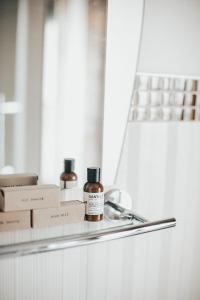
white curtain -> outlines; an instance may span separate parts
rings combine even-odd
[[[105,1],[85,1],[79,0],[73,1],[57,0],[53,17],[48,17],[45,27],[44,58],[44,83],[42,107],[42,114],[43,118],[42,127],[42,131],[41,180],[47,182],[58,182],[60,174],[63,168],[63,159],[66,157],[74,157],[76,160],[76,170],[81,179],[80,183],[84,181],[86,173],[86,167],[93,165],[101,166],[102,123],[103,105],[104,63],[104,59],[106,15],[106,8]]]

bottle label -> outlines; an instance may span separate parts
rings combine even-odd
[[[78,181],[77,180],[73,181],[65,181],[61,180],[60,183],[61,190],[62,189],[72,189],[76,187],[77,187],[78,183]]]
[[[86,201],[86,214],[89,215],[99,215],[104,213],[104,194],[103,192],[99,193],[90,193],[84,192],[84,201]]]

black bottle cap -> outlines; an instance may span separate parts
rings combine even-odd
[[[100,182],[101,178],[100,179],[101,175],[100,172],[101,172],[100,168],[96,167],[89,167],[91,168],[87,168],[87,181],[90,183]]]
[[[75,168],[75,159],[69,158],[65,159],[64,160],[64,171],[67,173],[73,172]]]

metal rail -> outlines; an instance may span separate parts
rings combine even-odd
[[[171,218],[152,222],[145,222],[138,225],[133,224],[121,226],[116,227],[108,229],[104,229],[96,231],[78,234],[61,236],[57,237],[34,241],[32,241],[15,244],[0,246],[0,259],[4,258],[24,256],[33,254],[37,254],[47,252],[82,246],[119,239],[133,236],[172,227],[176,226],[176,222],[175,218]]]

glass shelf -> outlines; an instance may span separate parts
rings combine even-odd
[[[85,221],[80,223],[68,224],[61,226],[38,229],[32,229],[14,232],[8,232],[0,233],[0,259],[11,257],[15,257],[41,253],[76,247],[86,245],[117,239],[123,238],[145,233],[159,230],[175,226],[177,221],[173,218],[150,222],[140,216],[112,201],[108,200],[105,204],[105,217],[103,221],[94,223]]]
[[[63,225],[59,226],[44,228],[34,229],[32,228],[24,230],[9,232],[0,232],[0,250],[1,246],[27,242],[31,242],[40,240],[45,239],[55,238],[63,236],[67,236],[79,234],[87,234],[96,231],[101,231],[105,229],[111,229],[124,226],[133,224],[133,222],[129,220],[111,220],[105,217],[103,221],[99,222],[89,222],[85,221],[83,222]],[[138,223],[137,220],[134,224]]]

